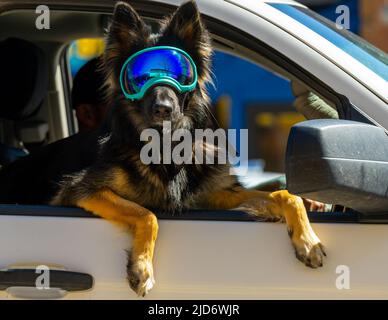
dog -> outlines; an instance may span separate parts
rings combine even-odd
[[[140,296],[145,296],[154,285],[153,257],[158,231],[158,222],[153,209],[174,212],[194,207],[198,208],[227,210],[237,208],[264,220],[278,221],[284,220],[298,259],[313,269],[321,266],[325,255],[324,247],[310,225],[302,199],[284,190],[269,192],[244,189],[230,173],[230,167],[226,164],[144,164],[140,157],[141,148],[148,142],[140,140],[141,132],[147,128],[154,128],[160,131],[161,120],[169,120],[174,129],[184,128],[190,131],[197,129],[217,129],[217,124],[211,114],[206,86],[211,80],[212,47],[209,33],[205,27],[195,2],[190,1],[183,4],[170,16],[161,21],[158,30],[153,32],[134,9],[127,2],[118,2],[115,6],[112,21],[106,37],[106,48],[103,55],[102,68],[106,77],[106,96],[111,106],[105,131],[73,136],[47,146],[41,151],[19,160],[0,171],[0,201],[4,203],[47,203],[60,206],[76,206],[127,228],[133,235],[132,249],[128,254],[127,274],[130,287]],[[142,99],[133,101],[125,98],[120,87],[120,73],[123,65],[128,57],[141,50],[157,46],[170,46],[182,49],[189,54],[197,68],[198,80],[194,90],[182,93],[167,85],[155,85],[148,90]],[[203,149],[215,147],[205,143]]]

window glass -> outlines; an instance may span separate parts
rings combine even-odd
[[[68,50],[69,50],[68,54],[71,72],[73,78],[80,68],[89,60],[102,54],[104,49],[104,43],[103,39],[99,38],[87,38],[83,39],[80,39],[72,42]]]
[[[270,4],[275,8],[288,15],[320,35],[356,59],[378,75],[388,81],[388,55],[354,34],[345,29],[341,29],[334,23],[311,10],[306,8],[282,4]]]

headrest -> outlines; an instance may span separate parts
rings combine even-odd
[[[48,84],[48,65],[43,51],[34,44],[24,40],[13,38],[8,38],[0,43],[0,118],[15,120],[22,120],[27,118],[34,114],[40,106],[47,92]]]

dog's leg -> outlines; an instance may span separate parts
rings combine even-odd
[[[111,191],[102,191],[90,197],[84,198],[77,201],[76,205],[101,217],[128,228],[133,234],[133,240],[132,249],[128,256],[127,274],[130,286],[139,296],[145,296],[154,284],[154,280],[152,263],[154,248],[158,230],[158,225],[156,216],[151,212],[145,208],[133,202],[123,199]]]
[[[216,192],[209,195],[204,204],[209,208],[216,209],[232,209],[241,210],[260,218],[273,221],[285,220],[290,238],[294,247],[297,258],[308,266],[314,268],[322,266],[323,256],[326,256],[323,246],[311,226],[303,202],[301,198],[290,194],[287,190],[283,190],[270,193],[252,190],[246,190],[242,188],[234,188],[236,189],[224,190]]]

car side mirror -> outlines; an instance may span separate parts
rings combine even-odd
[[[286,154],[286,169],[287,189],[294,194],[326,203],[339,204],[365,214],[388,213],[388,136],[383,128],[367,124],[345,120],[326,119],[305,121],[292,126],[289,137]]]

